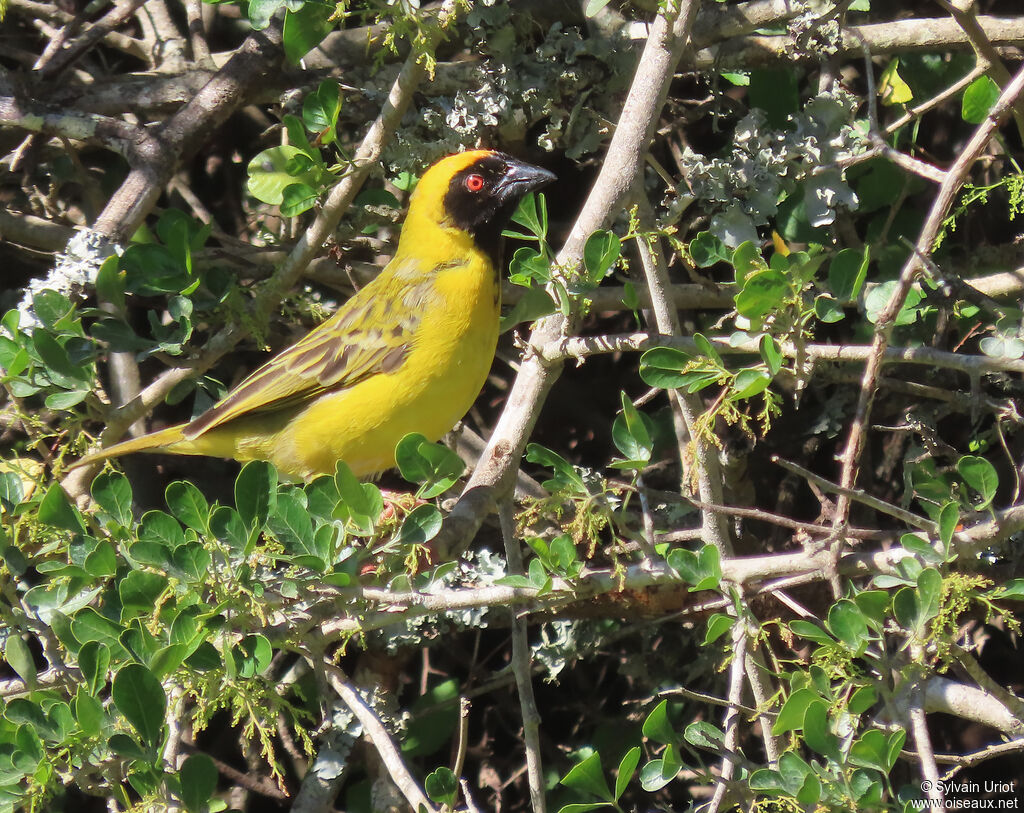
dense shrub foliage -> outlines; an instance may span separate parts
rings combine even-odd
[[[1020,375],[1024,370],[1024,140],[1024,16],[1014,2],[938,3],[584,2],[212,2],[120,1],[108,6],[5,0],[0,60],[2,292],[0,526],[0,811],[564,810],[912,811],[926,803],[1013,808],[1022,794],[1024,730],[1019,609],[1023,599]],[[398,469],[363,483],[345,466],[309,482],[289,482],[266,463],[144,455],[68,472],[89,448],[198,415],[271,352],[290,344],[374,276],[393,251],[407,197],[424,167],[445,153],[483,144],[554,169],[560,182],[523,202],[505,236],[503,336],[489,382],[465,420],[443,444],[409,434],[396,450]]]

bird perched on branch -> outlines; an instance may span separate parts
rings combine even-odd
[[[396,254],[377,278],[348,300],[332,317],[261,367],[195,420],[114,445],[82,458],[75,467],[138,451],[269,460],[282,472],[304,478],[335,471],[337,461],[344,460],[357,476],[371,475],[393,466],[395,445],[406,434],[417,431],[433,441],[443,436],[465,414],[481,389],[493,359],[499,328],[500,284],[497,254],[502,227],[524,195],[554,180],[554,174],[496,151],[478,150],[447,156],[425,172],[413,193]]]

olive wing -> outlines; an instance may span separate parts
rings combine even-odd
[[[401,366],[408,352],[420,318],[419,313],[404,307],[403,285],[397,283],[389,268],[382,273],[390,279],[378,278],[350,300],[332,317],[258,369],[208,410],[186,426],[183,431],[185,439],[193,439],[214,428],[242,416],[283,409],[313,400],[326,392],[350,387],[369,376],[393,372]]]

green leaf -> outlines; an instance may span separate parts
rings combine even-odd
[[[609,4],[610,0],[587,0],[584,10],[585,17],[592,18],[605,8]]]
[[[900,540],[900,544],[909,551],[918,556],[926,563],[935,564],[943,561],[944,557],[936,550],[931,543],[920,537],[913,534],[904,534]],[[954,523],[951,527],[955,527],[955,522],[959,520],[959,513],[958,508],[955,503],[947,503],[953,507]],[[940,532],[942,527],[940,522]]]
[[[319,197],[319,191],[308,183],[291,183],[282,190],[282,200],[280,206],[281,214],[285,217],[294,217],[314,207]]]
[[[181,526],[175,518],[165,512],[157,510],[152,510],[144,514],[139,525],[138,536],[140,542],[147,542],[160,546],[169,552],[185,542],[185,535]],[[145,563],[161,566],[163,560],[159,558],[157,561],[149,561]]]
[[[793,633],[810,641],[821,644],[834,644],[834,639],[826,633],[817,625],[808,621],[798,619],[793,621],[789,625],[790,629]]]
[[[772,734],[779,735],[794,730],[802,729],[807,708],[811,702],[821,699],[817,693],[807,688],[802,688],[792,693],[785,701],[772,727]]]
[[[74,717],[82,731],[88,736],[97,736],[101,733],[104,716],[102,704],[82,687],[79,687],[73,701]]]
[[[94,607],[88,606],[78,611],[74,616],[71,622],[71,629],[75,638],[83,644],[90,642],[98,642],[110,648],[110,652],[124,658],[124,650],[120,643],[119,638],[124,629],[121,625],[102,615]]]
[[[830,632],[838,639],[844,643],[857,654],[862,653],[868,642],[868,628],[867,621],[856,603],[848,599],[841,599],[829,609],[828,616],[826,624]]]
[[[429,442],[421,433],[410,433],[402,438],[396,447],[395,454],[396,462],[403,477],[408,481],[421,484],[418,496],[425,499],[430,499],[443,493],[453,486],[465,471],[465,463],[455,452],[442,444]]]
[[[666,744],[678,743],[679,738],[668,717],[668,700],[662,700],[648,715],[642,726],[642,732],[645,737],[659,743]]]
[[[523,246],[517,249],[514,253],[509,263],[509,277],[511,282],[516,285],[529,287],[535,284],[543,285],[550,281],[551,275],[551,269],[550,262],[546,256],[532,247]]]
[[[106,676],[110,661],[110,649],[103,643],[96,641],[90,641],[82,645],[78,653],[78,665],[83,675],[86,687],[91,695],[97,696],[106,683]]]
[[[24,486],[20,477],[15,471],[5,471],[0,473],[0,503],[2,503],[4,511],[10,510],[20,504],[24,498]]]
[[[163,738],[164,721],[167,703],[166,697],[163,687],[150,670],[140,664],[131,663],[122,667],[114,677],[111,696],[115,707],[135,729],[150,748],[158,747]]]
[[[586,486],[581,476],[569,462],[555,452],[535,443],[529,443],[526,448],[526,461],[551,468],[555,477],[541,484],[548,490],[566,490],[583,495],[588,494]]]
[[[29,691],[34,691],[38,673],[35,664],[30,648],[17,631],[9,630],[4,647],[4,659],[11,668],[21,677]]]
[[[794,794],[802,787],[807,776],[813,772],[811,766],[804,761],[799,754],[793,751],[787,751],[779,757],[779,773],[785,789],[790,793]]]
[[[334,23],[329,20],[334,10],[334,4],[307,1],[299,10],[286,12],[282,34],[282,39],[286,58],[295,65],[311,50],[322,42],[325,37],[334,29]]]
[[[422,545],[434,538],[441,529],[442,521],[442,515],[439,509],[432,504],[424,504],[416,507],[405,519],[400,530],[398,540],[402,545]]]
[[[797,801],[807,809],[813,809],[820,797],[822,789],[820,780],[813,774],[809,774],[805,778],[801,788],[797,791],[796,796]]]
[[[216,506],[211,513],[210,520],[210,530],[217,539],[235,550],[241,550],[246,547],[248,540],[248,532],[240,515],[235,509],[229,506]]]
[[[158,600],[168,585],[168,579],[161,574],[138,570],[132,570],[119,582],[118,591],[122,606],[122,622],[134,616],[153,612]]]
[[[917,581],[917,591],[916,598],[919,609],[917,621],[919,627],[923,632],[923,625],[937,615],[939,611],[942,592],[942,577],[938,570],[932,567],[927,567],[919,575]]]
[[[314,92],[307,94],[303,100],[302,113],[302,121],[307,129],[316,134],[318,142],[324,145],[328,145],[336,139],[335,130],[341,105],[340,87],[336,81],[328,79],[323,81]]]
[[[1019,578],[1010,580],[1003,585],[996,587],[992,593],[992,598],[1024,598],[1024,579]]]
[[[614,420],[612,428],[612,436],[614,444],[627,460],[638,464],[637,468],[641,468],[649,462],[653,449],[652,437],[654,429],[653,422],[635,408],[626,393],[622,392],[620,396],[622,411]]]
[[[46,396],[44,403],[48,408],[56,410],[68,410],[80,403],[89,395],[90,390],[84,389],[83,390],[65,391],[52,393]]]
[[[172,514],[185,525],[201,533],[205,533],[209,531],[210,510],[209,505],[205,497],[193,483],[184,481],[176,481],[169,484],[165,492],[165,500]]]
[[[969,487],[981,495],[983,501],[975,507],[980,510],[988,507],[994,498],[998,487],[998,476],[994,467],[988,460],[975,456],[968,455],[960,458],[957,464],[957,470]]]
[[[181,790],[181,799],[189,813],[205,813],[209,802],[216,790],[218,779],[218,771],[212,760],[206,753],[195,753],[186,758],[179,771],[179,778]]]
[[[459,685],[457,680],[445,680],[432,688],[414,701],[410,709],[413,716],[407,726],[405,735],[402,740],[401,750],[406,757],[414,758],[433,754],[443,746],[449,746],[452,734],[455,730],[459,719],[458,703],[454,701],[459,697]]]
[[[831,324],[845,319],[845,313],[840,303],[828,294],[820,294],[815,298],[814,305],[814,311],[815,315],[818,320],[827,324]]]
[[[286,550],[292,554],[317,555],[314,545],[313,524],[304,499],[300,498],[293,490],[279,493],[276,500],[276,506],[267,521],[267,527],[284,545]]]
[[[536,194],[532,192],[523,197],[511,218],[512,222],[527,229],[537,238],[543,239],[546,235],[547,227],[546,201],[543,194]]]
[[[584,247],[584,264],[589,280],[597,284],[604,278],[618,259],[621,251],[621,242],[617,235],[609,231],[601,229],[596,231],[589,236]]]
[[[525,322],[531,322],[555,312],[557,308],[557,304],[552,298],[547,288],[543,287],[531,287],[523,290],[519,298],[510,311],[501,317],[499,331],[504,333],[516,326]]]
[[[813,700],[808,706],[805,712],[803,726],[805,742],[811,749],[837,762],[841,762],[842,758],[839,749],[839,740],[829,729],[829,717],[827,704],[819,700]]]
[[[893,614],[898,624],[905,629],[912,631],[916,630],[918,626],[919,608],[915,594],[915,589],[910,587],[904,587],[897,591],[893,598]]]
[[[319,185],[319,169],[313,168],[295,173],[288,170],[298,167],[291,163],[295,157],[303,154],[299,148],[291,145],[282,145],[262,151],[251,160],[247,168],[248,176],[247,188],[250,194],[262,202],[272,205],[281,205],[284,198],[284,190],[289,186],[300,182],[314,188]]]
[[[863,713],[872,707],[877,701],[877,690],[872,686],[862,686],[855,691],[851,697],[848,704],[848,709],[851,714],[859,714]]]
[[[268,639],[260,633],[249,635],[242,639],[235,651],[240,655],[238,666],[239,675],[244,678],[250,678],[263,673],[269,668],[273,655],[273,649]]]
[[[640,746],[634,746],[625,753],[620,761],[615,782],[615,788],[614,801],[617,802],[624,792],[634,775],[642,753]]]
[[[59,484],[53,482],[44,495],[39,506],[38,517],[41,522],[51,526],[78,533],[84,533],[86,529],[81,515],[77,509],[71,505],[65,493]]]
[[[859,738],[854,741],[850,748],[849,760],[852,764],[864,767],[876,769],[884,773],[888,773],[887,738],[883,732],[877,729],[870,729]]]
[[[976,78],[965,90],[962,98],[961,113],[962,119],[966,122],[973,124],[980,124],[988,115],[989,111],[1000,95],[1000,88],[992,78],[986,75]]]
[[[41,323],[48,328],[54,328],[73,312],[74,308],[69,298],[63,294],[56,291],[47,289],[34,294],[32,308]]]
[[[707,630],[704,641],[705,645],[713,642],[730,630],[736,619],[722,613],[716,613],[711,615],[707,622]]]
[[[432,801],[454,808],[459,789],[458,780],[454,773],[448,767],[439,767],[427,776],[424,783],[424,789],[427,795]]]
[[[702,231],[697,233],[688,246],[690,256],[697,268],[707,268],[721,262],[731,263],[733,259],[733,252],[718,238],[708,231]]]
[[[236,480],[234,490],[236,507],[241,518],[249,530],[258,530],[263,528],[270,513],[276,507],[278,478],[276,470],[270,463],[263,461],[249,461],[242,468]]]
[[[33,344],[39,356],[47,368],[47,373],[51,379],[56,378],[55,373],[61,378],[56,383],[66,385],[77,380],[81,380],[83,369],[73,364],[64,346],[51,334],[41,329],[36,329],[32,335]]]
[[[737,371],[729,397],[733,400],[741,400],[751,398],[765,391],[772,380],[772,376],[768,371],[759,367],[749,367]]]
[[[694,591],[698,590],[713,589],[718,586],[721,579],[720,555],[717,548],[709,543],[698,552],[681,549],[674,549],[669,552],[666,561],[669,566],[678,573],[683,580],[692,585]]]
[[[700,332],[693,333],[693,340],[698,353],[709,359],[717,366],[723,367],[724,363],[720,355],[711,341]]]
[[[890,600],[890,594],[883,590],[865,590],[854,596],[854,601],[865,617],[879,629],[884,625],[889,610]]]
[[[130,760],[146,760],[148,756],[143,748],[131,737],[123,733],[119,733],[111,736],[108,740],[108,746],[113,752]]]
[[[650,793],[656,792],[672,781],[678,771],[672,771],[672,766],[661,758],[648,761],[641,770],[640,777],[641,788]]]
[[[644,352],[641,357],[639,370],[641,379],[650,386],[666,389],[674,389],[684,386],[689,379],[683,371],[691,361],[691,357],[679,349],[666,347],[655,347]]]
[[[279,9],[286,7],[291,7],[293,0],[249,0],[247,12],[250,23],[254,29],[261,31],[265,29],[269,24],[273,16],[277,13]]]
[[[339,517],[352,523],[356,532],[362,535],[369,535],[373,533],[377,520],[383,509],[383,501],[379,490],[371,483],[361,484],[343,461],[338,461],[335,474],[335,483],[342,502],[338,506]]]
[[[735,308],[742,316],[755,320],[767,314],[780,306],[788,292],[788,283],[786,278],[779,270],[767,269],[753,274],[744,281],[741,290],[734,296]]]
[[[724,734],[718,727],[707,721],[695,721],[686,726],[684,733],[684,739],[693,746],[718,751],[724,746]]]
[[[906,739],[907,733],[905,730],[897,730],[889,734],[887,742],[887,749],[886,772],[888,773],[895,765]]]
[[[783,356],[778,342],[770,334],[764,334],[759,341],[759,348],[762,359],[766,365],[772,377],[778,374],[782,367],[783,361]]]
[[[578,763],[560,780],[560,784],[564,785],[578,792],[593,796],[603,801],[611,802],[614,798],[605,778],[601,767],[600,754],[595,751]]]
[[[758,792],[779,794],[786,793],[787,789],[779,772],[768,769],[763,768],[753,771],[750,775],[748,781],[750,789]]]
[[[865,281],[870,259],[869,247],[866,243],[862,252],[852,249],[844,249],[838,252],[831,262],[828,273],[828,284],[835,298],[841,302],[853,301],[857,299]]]

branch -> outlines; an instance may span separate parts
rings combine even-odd
[[[835,58],[855,57],[861,54],[865,44],[874,56],[911,52],[965,50],[971,47],[970,39],[953,20],[944,17],[898,19],[857,26],[845,26],[835,44]],[[817,58],[787,34],[774,36],[752,35],[736,38],[696,50],[684,61],[683,68],[693,70],[719,70],[781,64],[790,65],[799,60],[810,61]],[[983,16],[978,18],[978,23],[987,40],[998,47],[1018,47],[1024,39],[1024,18]]]
[[[573,359],[578,361],[592,355],[627,352],[640,352],[656,346],[674,347],[690,354],[698,354],[699,350],[693,340],[687,337],[662,337],[643,332],[584,337],[559,337],[547,345],[535,349],[537,353],[550,362]],[[1004,359],[947,352],[928,347],[887,347],[883,354],[886,362],[908,363],[958,371],[973,376],[983,372],[1024,372],[1024,360]],[[863,362],[871,358],[875,351],[872,345],[804,345],[800,348],[790,342],[780,344],[781,353],[788,358],[796,358],[801,351],[805,359],[817,362]],[[758,355],[757,342],[747,341],[733,345],[721,339],[708,339],[721,355]]]
[[[923,778],[928,781],[920,783],[925,787],[927,796],[937,810],[944,807],[945,798],[940,780],[929,733],[924,709],[922,705],[920,687],[914,687],[911,693],[910,707],[908,713],[910,721],[911,733],[920,758],[921,771]]]
[[[894,291],[876,321],[874,339],[863,377],[856,410],[842,458],[840,485],[845,488],[854,488],[858,464],[865,440],[866,427],[882,367],[897,316],[922,267],[921,258],[930,256],[943,221],[952,205],[974,162],[981,154],[997,131],[1001,121],[1024,88],[1024,67],[1002,93],[984,122],[977,127],[971,139],[948,171],[946,178],[941,185],[916,244],[916,251],[911,254],[903,268]],[[849,507],[849,497],[841,495],[837,504],[833,527],[839,528],[846,524]]]
[[[694,466],[700,499],[706,505],[723,503],[723,477],[717,448],[698,432],[694,430],[700,415],[705,411],[701,395],[677,390],[669,391],[677,437],[684,487],[687,481],[687,448],[693,448]],[[669,296],[669,277],[659,240],[642,236],[636,242],[651,301],[655,325],[660,336],[678,336],[682,333],[678,313]],[[732,553],[732,545],[725,516],[707,508],[701,508],[702,540],[714,544],[722,556]],[[653,215],[640,187],[640,213],[644,226],[653,222]]]
[[[732,634],[733,652],[729,676],[728,706],[723,723],[724,734],[723,749],[725,753],[713,797],[708,807],[708,813],[718,813],[728,789],[728,784],[735,772],[735,756],[738,744],[740,704],[745,672],[748,638],[746,624],[743,618],[737,618],[734,622]]]
[[[414,810],[418,810],[422,807],[428,813],[438,813],[405,764],[396,745],[375,712],[366,702],[356,687],[350,683],[344,671],[330,663],[323,663],[330,685],[362,724],[365,734],[373,744],[393,781]]]
[[[688,40],[689,31],[697,4],[696,0],[684,0],[682,5],[656,15],[600,172],[557,259],[558,266],[573,272],[581,264],[585,239],[611,216],[642,170],[645,155],[666,98],[676,66]],[[485,514],[495,503],[495,495],[504,495],[512,489],[521,456],[548,393],[561,372],[561,365],[528,352],[522,361],[505,406],[478,465],[459,500],[450,513],[436,541],[439,550],[455,555],[464,549],[481,524]],[[559,314],[541,319],[532,330],[529,345],[541,347],[572,332],[576,318],[566,319]]]
[[[82,35],[68,45],[67,38],[77,26],[78,20],[74,19],[68,22],[48,45],[34,67],[43,78],[53,78],[69,67],[110,32],[128,20],[146,0],[117,0],[111,10],[98,21],[86,27]]]

